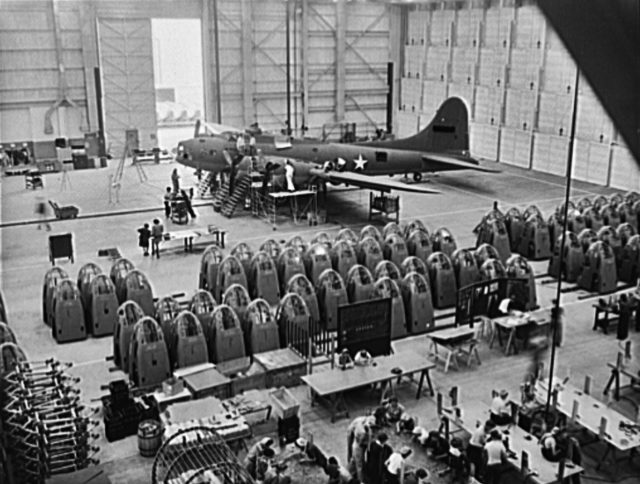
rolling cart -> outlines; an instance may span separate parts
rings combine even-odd
[[[176,199],[171,202],[171,221],[178,224],[186,224],[188,221],[188,213],[186,203],[183,199]]]
[[[79,211],[78,207],[72,205],[64,206],[59,206],[55,201],[49,200],[49,203],[53,209],[55,215],[57,219],[70,219],[77,218]]]

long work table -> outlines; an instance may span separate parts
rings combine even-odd
[[[509,445],[510,455],[507,460],[509,464],[523,473],[524,481],[540,484],[552,484],[560,481],[559,474],[559,463],[546,460],[542,455],[538,439],[518,426],[512,425],[499,427],[505,437],[509,437]],[[473,433],[478,424],[483,425],[490,415],[488,406],[480,402],[471,402],[461,409],[461,416],[457,418],[453,417],[449,421],[469,433]],[[583,468],[570,462],[565,462],[563,481],[569,477],[582,472]],[[528,462],[523,468],[523,457],[526,453]]]
[[[370,365],[364,366],[357,366],[346,369],[335,368],[304,376],[302,380],[310,389],[312,406],[318,397],[328,399],[330,403],[331,413],[331,421],[334,422],[337,414],[345,414],[348,418],[348,412],[344,399],[344,392],[371,385],[381,384],[385,387],[393,384],[394,380],[420,373],[416,398],[420,398],[425,380],[426,379],[430,393],[433,397],[434,393],[429,371],[436,366],[424,356],[412,351],[407,351],[402,353],[376,357]]]
[[[640,426],[606,404],[571,385],[566,384],[559,387],[555,404],[555,408],[573,422],[607,444],[607,450],[598,463],[599,468],[611,451],[615,463],[615,451],[625,452],[634,451],[640,446]],[[535,391],[537,400],[541,402],[546,401],[548,382],[539,380],[536,384]]]

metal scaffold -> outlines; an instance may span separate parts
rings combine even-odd
[[[275,192],[266,190],[261,184],[253,184],[251,188],[251,204],[252,214],[257,217],[261,218],[271,224],[274,230],[277,228],[277,223],[279,212],[286,210],[295,224],[300,224],[305,219],[309,225],[317,225],[318,221],[317,187],[312,186],[308,189],[298,190],[292,192],[286,191]]]

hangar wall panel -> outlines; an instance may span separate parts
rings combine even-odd
[[[450,83],[448,89],[448,97],[458,97],[464,100],[467,106],[469,113],[470,119],[473,115],[474,97],[474,87],[472,84],[460,83]]]
[[[17,142],[31,139],[31,113],[29,108],[13,108],[0,111],[0,142],[3,143]]]
[[[425,67],[425,79],[431,79],[445,81],[448,79],[450,49],[447,47],[439,47],[431,46],[427,49]]]
[[[100,18],[98,26],[98,34],[100,49],[100,57],[103,91],[103,101],[106,138],[106,144],[114,155],[119,157],[123,151],[125,143],[125,130],[137,128],[141,149],[149,149],[157,146],[156,104],[151,29],[151,19],[128,19],[122,18],[114,19]]]
[[[6,1],[0,3],[0,114],[5,121],[14,117],[21,122],[9,127],[3,120],[4,129],[0,130],[0,141],[9,142],[30,141],[34,137],[52,139],[50,134],[44,133],[45,123],[44,112],[58,99],[60,80],[55,44],[54,25],[51,3],[43,1],[15,2]],[[77,3],[58,3],[62,63],[64,67],[68,96],[79,105],[85,115],[86,109],[86,95],[82,53],[81,28]],[[66,119],[66,113],[55,113],[50,117],[55,132],[71,138],[83,133],[77,129],[68,132],[59,123],[59,119]],[[47,106],[44,110],[31,112],[31,108]]]
[[[480,58],[478,70],[478,80],[479,84],[491,87],[500,87],[505,85],[505,81],[508,50],[501,48],[489,49],[491,48],[482,48],[480,51]]]
[[[527,130],[533,129],[534,123],[535,108],[537,95],[536,91],[512,89],[506,89],[505,126],[515,128]]]
[[[494,126],[483,124],[472,123],[470,127],[470,148],[472,153],[476,156],[492,160],[498,159],[498,152],[500,129],[496,126]]]
[[[539,9],[535,6],[522,6],[516,10],[515,37],[515,44],[517,48],[541,48],[543,43],[545,26],[545,18]]]
[[[541,84],[543,89],[547,92],[572,94],[575,81],[575,77],[576,67],[574,62],[569,53],[564,49],[558,50],[547,49],[546,53],[546,57],[542,74]]]
[[[423,100],[422,111],[425,115],[433,117],[442,103],[448,96],[447,92],[448,88],[447,83],[436,81],[425,81],[423,84]]]
[[[474,120],[479,123],[497,126],[501,124],[501,116],[504,94],[503,89],[478,85],[476,89]]]
[[[420,79],[410,78],[401,78],[401,104],[405,110],[415,112],[419,111],[422,105],[422,82]]]
[[[611,175],[610,186],[621,189],[638,191],[640,188],[640,173],[638,165],[626,145],[613,145],[612,150]]]
[[[603,185],[607,183],[610,155],[610,144],[590,142],[576,139],[574,145],[574,152],[572,176],[579,180]]]
[[[613,123],[585,79],[581,77],[578,99],[576,132],[578,137],[601,142],[609,142],[613,139],[614,128]]]
[[[573,99],[572,95],[550,93],[548,92],[541,92],[539,102],[538,130],[547,134],[568,135],[570,131],[572,110]]]
[[[406,77],[423,77],[423,68],[425,56],[425,45],[408,45],[404,47],[405,51],[405,64],[404,73]]]
[[[345,120],[357,123],[359,136],[375,134],[375,129],[386,124],[387,64],[389,60],[390,30],[389,8],[383,3],[349,2],[347,8],[345,66]],[[420,108],[420,99],[421,86],[420,81],[416,81],[415,91],[419,102],[415,105],[416,113]]]
[[[525,168],[530,168],[532,133],[528,131],[506,128],[500,128],[499,161],[508,164]]]
[[[509,69],[509,87],[521,89],[537,90],[539,81],[540,67],[543,51],[542,49],[512,49],[511,54],[511,61]]]
[[[461,83],[474,83],[476,75],[476,67],[478,56],[478,50],[473,48],[465,47],[454,47],[453,52],[451,66],[451,81]]]
[[[407,39],[410,44],[426,44],[427,34],[427,28],[430,17],[430,12],[427,10],[412,10],[408,16],[408,32]]]
[[[401,111],[397,111],[398,127],[397,137],[400,138],[410,136],[417,133],[418,129],[418,114],[404,111],[400,110]]]
[[[540,133],[535,133],[533,142],[532,165],[532,169],[561,176],[566,175],[566,168],[568,149],[568,138]]]
[[[519,2],[484,2],[492,5],[487,8],[469,8],[470,1],[460,5],[444,2],[433,9],[427,17],[429,43],[422,58],[414,45],[405,54],[420,57],[409,61],[413,64],[425,60],[420,125],[425,124],[447,96],[460,96],[470,101],[471,117],[474,124],[473,142],[474,150],[480,149],[483,156],[490,156],[497,150],[501,161],[527,167],[531,165],[546,172],[564,174],[558,163],[565,163],[568,137],[571,121],[576,65],[560,39],[535,5],[499,7],[498,3],[519,4]],[[595,95],[586,82],[581,79],[576,135],[583,148],[587,161],[578,164],[575,172],[583,179],[606,185],[609,164],[600,154],[611,149],[616,130]],[[421,30],[413,16],[417,12],[414,7],[407,7],[410,11],[408,18],[410,32]],[[452,40],[448,31],[454,12]],[[488,136],[486,143],[481,142],[482,135]],[[483,2],[472,2],[476,7]]]
[[[474,47],[479,45],[479,41],[481,29],[481,24],[484,17],[484,10],[477,8],[465,8],[457,11],[457,14],[455,22],[455,45],[461,47]]]
[[[511,7],[493,7],[486,10],[485,17],[485,21],[483,31],[484,34],[483,45],[493,48],[499,47],[504,49],[510,43],[510,37],[511,27],[515,17],[515,9]]]
[[[242,65],[243,61],[242,50],[242,33],[241,2],[229,0],[218,1],[218,29],[219,45],[218,54],[219,58],[220,92],[221,105],[220,107],[222,123],[233,126],[245,126],[243,102],[243,74]]]
[[[433,46],[451,46],[451,34],[452,26],[455,20],[455,10],[448,9],[432,10],[431,19],[429,26],[429,44]]]

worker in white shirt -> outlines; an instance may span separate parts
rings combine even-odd
[[[295,169],[290,160],[286,160],[284,168],[285,170],[285,174],[287,189],[290,193],[295,191],[294,178]]]
[[[502,440],[502,435],[498,429],[493,429],[490,434],[488,442],[484,445],[485,459],[485,484],[499,484],[504,468],[503,462],[506,462],[507,456],[506,449]]]
[[[490,410],[490,419],[497,425],[507,425],[511,423],[512,419],[511,411],[508,400],[509,393],[505,390],[501,390],[493,399]]]
[[[389,484],[403,484],[406,468],[406,460],[412,452],[411,448],[404,446],[398,451],[394,451],[385,463],[386,483]]]
[[[349,463],[353,459],[358,479],[362,481],[364,473],[364,466],[365,452],[369,445],[372,434],[372,429],[375,425],[375,417],[371,416],[362,416],[354,419],[347,428],[348,459]]]
[[[472,473],[475,478],[480,478],[483,471],[483,450],[490,432],[495,428],[495,423],[488,419],[484,424],[478,425],[471,435],[467,449],[467,455],[470,462],[473,466]]]

